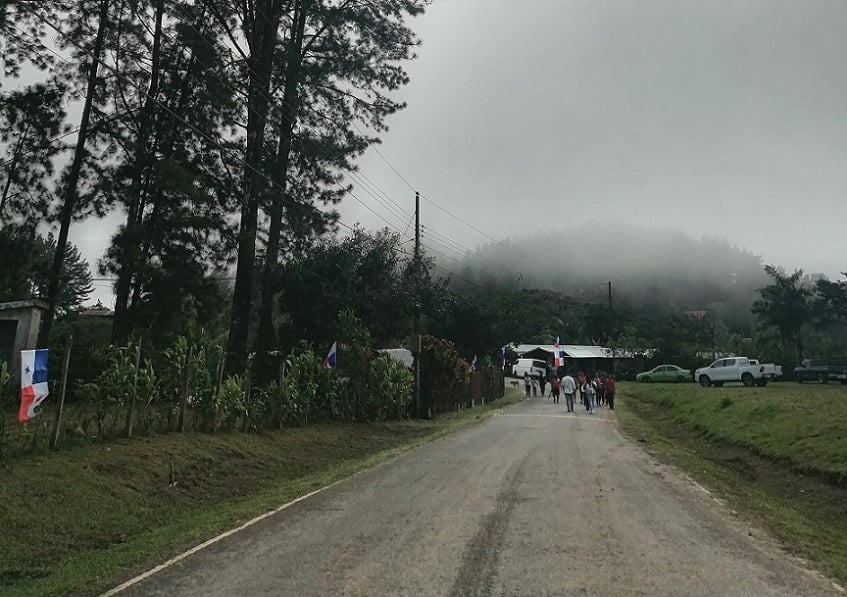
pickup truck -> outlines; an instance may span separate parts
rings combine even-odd
[[[741,382],[747,387],[767,385],[769,380],[783,375],[781,366],[772,364],[761,364],[757,360],[744,357],[732,357],[715,360],[710,366],[697,369],[695,373],[695,378],[704,388],[713,385],[719,387],[728,382]]]
[[[813,358],[803,360],[800,366],[794,369],[794,375],[796,380],[800,383],[807,381],[816,381],[820,383],[826,383],[831,380],[838,380],[843,385],[847,385],[847,358]]]

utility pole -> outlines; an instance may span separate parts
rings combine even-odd
[[[612,281],[608,281],[608,300],[609,310],[611,313],[612,309]]]
[[[420,373],[421,367],[420,363],[421,357],[420,316],[420,218],[420,194],[416,190],[415,197],[415,237],[414,260],[415,290],[414,306],[415,310],[414,321],[414,341],[416,350],[415,359],[415,390],[416,410],[418,418],[422,416],[421,400]]]

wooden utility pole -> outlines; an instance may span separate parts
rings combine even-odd
[[[608,281],[608,302],[609,310],[611,313],[612,309],[612,281]]]
[[[56,413],[49,445],[50,449],[54,450],[57,448],[60,436],[61,425],[61,421],[66,393],[69,364],[73,343],[73,336],[71,335],[68,340],[64,355],[63,366],[61,377],[61,388],[59,402]]]
[[[415,390],[416,410],[418,418],[422,416],[421,401],[421,386],[420,388],[421,377],[420,373],[421,369],[421,351],[422,345],[420,335],[420,195],[418,191],[415,194],[415,247],[414,251],[415,293],[414,305],[415,309],[414,330],[414,341],[416,350],[415,359]]]

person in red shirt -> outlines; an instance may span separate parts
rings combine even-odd
[[[616,386],[615,381],[613,375],[609,374],[604,381],[605,397],[606,402],[610,409],[614,411],[614,399]]]
[[[551,395],[553,399],[553,404],[558,404],[560,399],[561,380],[556,374],[551,381]]]

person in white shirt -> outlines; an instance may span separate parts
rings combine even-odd
[[[561,383],[563,393],[564,391],[566,402],[567,412],[574,412],[574,398],[576,390],[576,383],[573,377],[568,373],[562,379]]]

